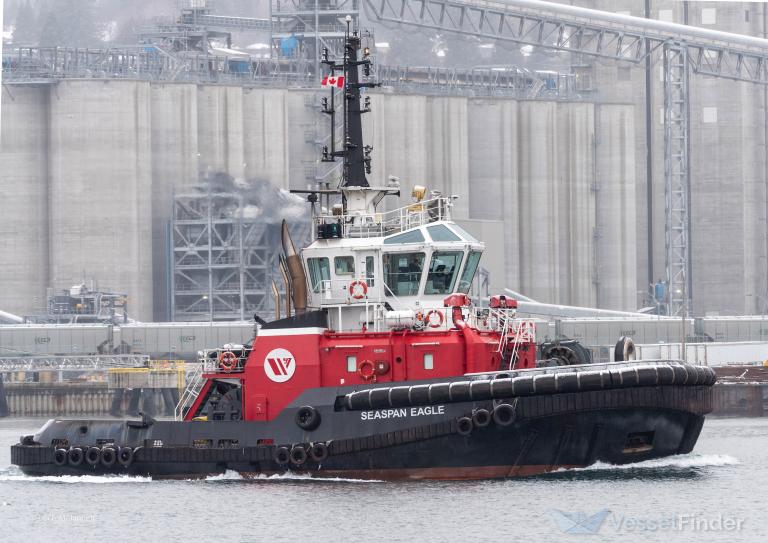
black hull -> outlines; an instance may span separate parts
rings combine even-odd
[[[247,476],[290,472],[307,473],[315,477],[338,477],[385,480],[398,479],[464,479],[497,478],[532,475],[564,468],[583,467],[598,462],[623,464],[691,452],[704,423],[704,415],[711,410],[711,383],[690,386],[641,386],[567,393],[543,394],[500,400],[449,403],[441,406],[366,411],[338,409],[338,394],[329,397],[328,389],[309,390],[273,422],[209,422],[139,421],[52,421],[26,443],[12,446],[12,461],[26,474],[37,476],[51,475],[120,474],[158,478],[197,478],[232,470]],[[53,440],[67,439],[69,447],[86,447],[112,440],[117,450],[124,445],[135,450],[130,465],[91,465],[84,461],[78,466],[55,464]],[[458,421],[482,409],[490,411],[500,404],[515,406],[515,421],[491,421],[485,426],[472,428],[468,434]],[[320,461],[284,462],[277,453],[280,447],[309,449],[312,443],[326,444],[327,456]],[[299,429],[293,418],[301,405],[317,405],[323,421],[313,432]]]

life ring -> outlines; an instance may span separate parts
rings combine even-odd
[[[359,363],[357,370],[357,374],[363,379],[367,381],[375,379],[375,366],[373,362],[369,360],[364,360]]]
[[[231,351],[227,351],[220,354],[219,359],[219,365],[222,370],[223,371],[228,373],[233,371],[236,368],[238,360],[237,356]]]
[[[349,286],[349,295],[353,298],[358,300],[363,298],[367,296],[368,290],[368,284],[364,281],[353,281]]]
[[[444,317],[442,312],[438,310],[434,309],[429,311],[426,315],[425,322],[432,328],[438,328],[442,326],[444,322]],[[432,318],[433,315],[437,315],[437,322],[434,322]]]

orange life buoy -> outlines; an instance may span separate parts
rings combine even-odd
[[[357,299],[361,299],[366,296],[368,291],[368,287],[365,281],[353,281],[349,286],[349,294],[352,298]]]
[[[219,359],[219,364],[222,371],[227,372],[231,372],[236,368],[238,360],[237,356],[231,351],[227,351],[220,354]]]
[[[375,379],[375,366],[373,362],[369,360],[364,360],[359,363],[357,370],[357,374],[363,379],[367,381]]]
[[[434,309],[427,313],[426,318],[426,323],[432,328],[437,328],[443,325],[444,321],[444,317],[441,311]],[[435,321],[432,319],[433,315],[437,315],[437,320]]]

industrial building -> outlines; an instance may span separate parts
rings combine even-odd
[[[143,50],[89,56],[81,51],[3,51],[2,146],[0,153],[0,249],[4,257],[0,270],[0,310],[28,315],[44,304],[46,289],[78,284],[85,273],[128,294],[132,318],[142,321],[177,319],[171,236],[175,196],[193,191],[205,174],[222,173],[241,183],[262,179],[281,189],[315,188],[334,174],[317,161],[327,118],[320,111],[313,59],[297,53],[285,59],[276,44],[304,29],[303,51],[314,51],[334,28],[308,28],[299,2],[286,2],[272,12],[274,59],[254,60],[244,74],[229,57],[152,55]],[[376,66],[383,87],[370,91],[374,111],[366,120],[367,138],[376,149],[372,178],[399,177],[404,193],[417,183],[457,196],[456,220],[490,246],[485,258],[493,292],[508,286],[539,301],[625,310],[651,305],[649,284],[668,277],[667,181],[664,68],[659,51],[646,62],[624,62],[573,53],[558,53],[554,75],[543,74],[552,65],[446,68],[436,66]],[[691,73],[688,83],[689,215],[686,273],[681,276],[694,315],[764,313],[768,304],[768,242],[766,182],[766,89],[761,85]],[[762,37],[768,29],[765,5],[749,3],[584,0],[572,5]],[[389,23],[378,31],[374,1],[336,2],[323,6],[354,15],[392,42],[413,28]],[[260,23],[192,12],[190,25],[223,29]],[[226,317],[248,317],[239,307]],[[182,320],[207,318],[200,312]]]

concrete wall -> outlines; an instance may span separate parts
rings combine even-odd
[[[690,79],[691,155],[691,198],[689,205],[691,224],[691,252],[693,309],[696,315],[758,313],[768,311],[768,206],[766,157],[767,95],[763,86],[693,75]],[[651,78],[651,144],[646,146],[646,106],[644,65],[631,68],[609,61],[593,62],[597,99],[629,101],[635,105],[636,242],[638,304],[647,296],[649,283],[665,277],[665,201],[663,101],[663,77],[661,56],[657,53],[652,57]],[[653,0],[650,4],[650,17],[766,38],[768,29],[768,5],[760,2],[680,2],[672,0]],[[580,0],[575,3],[581,6],[643,16],[645,2],[641,0]],[[649,149],[653,156],[651,187],[646,184],[645,154]],[[701,16],[704,9],[715,10],[715,24],[705,24]]]
[[[47,86],[26,86],[22,88],[4,85],[2,89],[3,114],[0,165],[0,253],[3,257],[0,269],[0,304],[6,311],[19,312],[45,306],[45,289],[48,284],[49,269],[48,246],[48,178],[49,94]]]
[[[293,90],[120,81],[71,80],[48,86],[6,85],[0,188],[10,195],[0,201],[0,214],[5,217],[2,242],[7,264],[0,266],[2,285],[0,308],[28,314],[43,302],[46,286],[65,287],[92,276],[102,285],[130,293],[130,315],[140,320],[167,319],[167,251],[165,234],[174,192],[196,185],[200,171],[225,171],[242,183],[257,176],[285,188],[315,187],[316,141],[327,129],[327,117],[317,112],[315,93]],[[632,114],[627,106],[597,106],[585,103],[523,102],[373,93],[373,112],[364,118],[368,143],[374,146],[372,182],[383,181],[388,174],[400,177],[405,198],[415,183],[458,196],[453,216],[480,225],[489,247],[487,267],[491,269],[494,289],[510,286],[545,301],[625,308],[635,288],[626,284],[635,278],[627,269],[599,269],[595,261],[600,244],[620,245],[613,238],[594,236],[601,225],[595,183],[632,188],[635,182],[632,132],[620,128]],[[605,223],[623,241],[635,235],[623,222],[635,220],[623,211]]]
[[[71,284],[81,281],[84,276],[96,278],[101,285],[127,292],[132,314],[139,318],[151,318],[153,297],[152,265],[152,132],[150,118],[150,88],[146,83],[123,81],[72,81],[62,82],[51,88],[48,160],[49,219],[48,248],[50,257],[49,280],[52,285]]]

